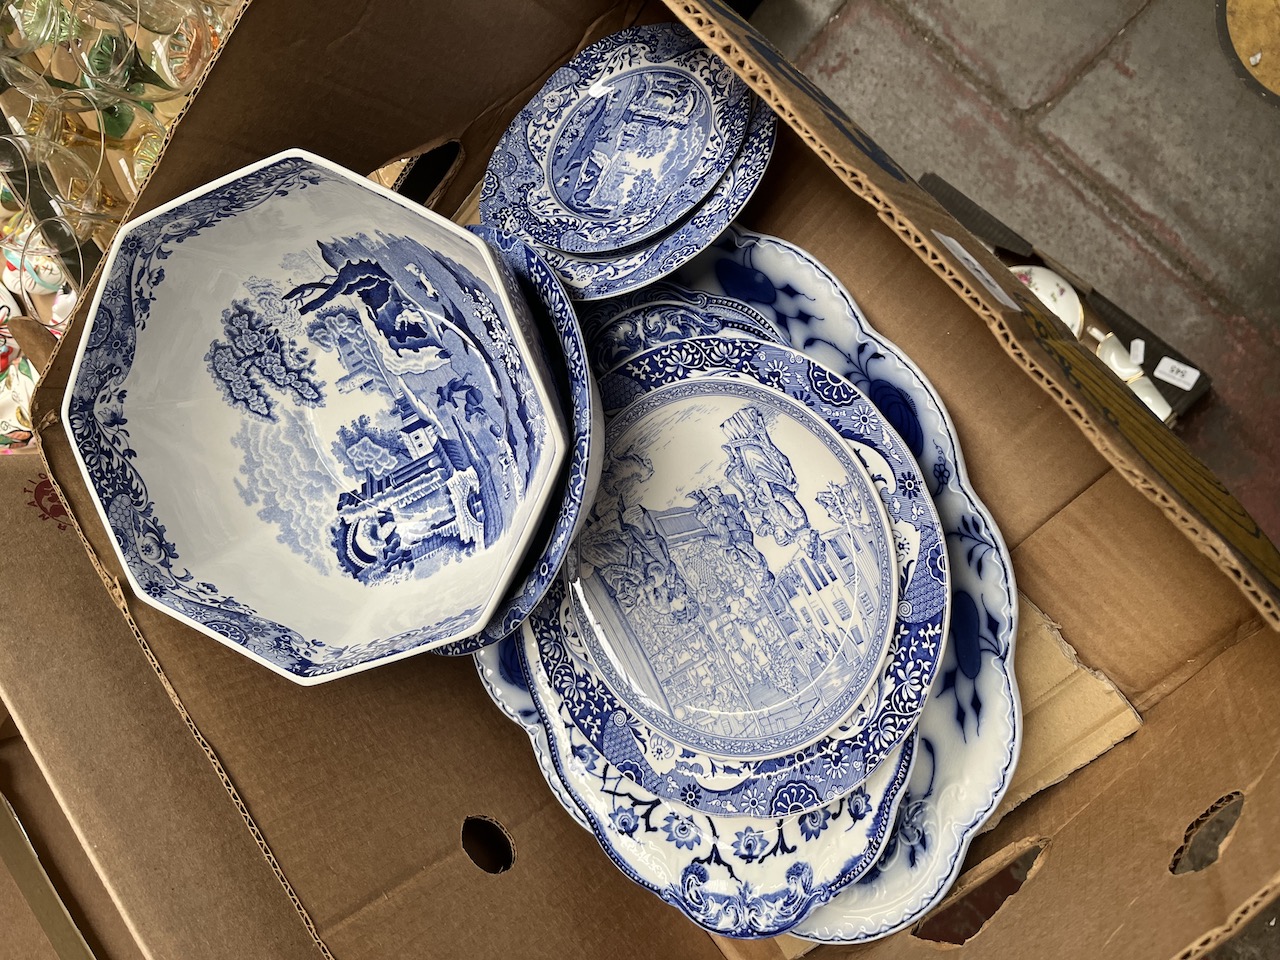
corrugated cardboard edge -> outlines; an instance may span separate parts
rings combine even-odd
[[[678,17],[733,68],[823,160],[850,190],[874,206],[882,220],[985,321],[1007,352],[1071,416],[1097,450],[1135,487],[1160,507],[1187,537],[1233,579],[1269,623],[1280,628],[1280,554],[1243,508],[1184,445],[1144,410],[1122,384],[1074,339],[1068,337],[1037,301],[1020,289],[1007,270],[915,184],[814,85],[739,16],[717,0],[667,0]],[[954,255],[924,235],[930,223],[967,238],[966,251],[995,280],[994,289],[983,289]],[[1010,309],[999,302],[997,290],[1021,309]],[[1016,317],[1027,331],[1020,336],[1009,324]],[[1138,465],[1144,459],[1158,475],[1157,481]],[[1060,369],[1062,378],[1049,374],[1052,365]]]
[[[1233,912],[1224,924],[1207,932],[1171,958],[1171,960],[1196,960],[1224,942],[1230,939],[1244,926],[1265,908],[1280,897],[1280,873],[1277,873],[1267,885]]]

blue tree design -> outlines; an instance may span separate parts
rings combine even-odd
[[[315,361],[308,358],[307,350],[283,335],[246,300],[237,300],[222,313],[225,340],[214,340],[204,358],[208,368],[229,404],[257,417],[275,422],[275,401],[271,395],[272,388],[292,398],[301,406],[318,406],[324,402],[323,382],[315,377]]]
[[[362,414],[354,422],[339,427],[337,439],[332,443],[331,448],[336,457],[340,459],[354,478],[361,479],[368,471],[379,477],[410,461],[402,436],[397,430],[383,428],[373,423],[370,415]]]

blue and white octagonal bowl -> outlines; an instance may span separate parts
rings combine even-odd
[[[447,644],[480,632],[500,604],[558,486],[569,443],[526,305],[507,266],[469,232],[319,157],[293,149],[262,161],[154,210],[124,227],[111,248],[62,410],[78,460],[135,591],[141,599],[299,683],[312,684]]]

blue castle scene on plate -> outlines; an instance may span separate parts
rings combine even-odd
[[[223,310],[224,337],[211,343],[205,360],[227,403],[247,415],[232,441],[243,455],[241,493],[247,503],[261,505],[260,516],[279,527],[282,542],[322,570],[332,563],[359,582],[370,584],[429,574],[496,541],[507,528],[540,456],[530,434],[536,424],[501,403],[521,374],[505,365],[492,296],[461,266],[406,237],[362,234],[318,243],[316,251],[288,255],[280,265],[294,285],[256,278],[246,282],[247,295]],[[327,477],[323,460],[314,466],[314,483],[298,484],[281,475],[280,444],[298,447],[327,442],[327,452],[341,470]],[[303,411],[323,405],[332,393],[361,395],[360,413],[327,436],[316,436],[315,420]],[[335,356],[344,371],[331,385],[318,379],[314,356],[320,350]],[[333,518],[324,530],[315,529],[315,495],[330,496]],[[493,319],[487,328],[468,323],[463,310]],[[311,260],[317,280],[299,283]]]
[[[682,25],[650,24],[626,30],[590,45],[557,71],[517,117],[495,149],[481,190],[480,205],[483,220],[552,248],[570,253],[604,255],[656,236],[682,220],[716,187],[737,157],[751,118],[752,96],[739,78]]]
[[[745,383],[707,382],[659,390],[620,415],[611,426],[611,447],[594,510],[579,542],[579,573],[584,583],[585,613],[599,625],[594,635],[608,648],[597,658],[607,677],[616,663],[627,679],[613,685],[634,687],[642,716],[681,742],[695,742],[716,753],[781,751],[822,733],[821,722],[871,676],[884,646],[894,567],[884,519],[869,481],[836,436],[798,407],[781,406],[766,391]],[[803,489],[793,461],[803,464],[805,482],[820,477],[821,488]]]
[[[593,218],[628,217],[643,213],[667,198],[672,185],[688,178],[708,142],[711,104],[704,90],[687,75],[679,71],[652,69],[632,72],[610,79],[608,96],[583,98],[562,124],[551,147],[549,170],[552,189],[567,208]]]

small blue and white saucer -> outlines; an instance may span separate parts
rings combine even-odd
[[[674,272],[712,244],[746,205],[763,177],[774,148],[777,119],[771,108],[756,99],[745,143],[726,174],[689,218],[646,245],[609,255],[590,256],[572,254],[544,247],[539,250],[557,272],[572,298],[582,301],[596,300],[632,292]]]
[[[603,376],[644,350],[661,344],[705,336],[744,337],[784,343],[785,339],[758,311],[739,300],[692,291],[667,281],[659,281],[631,294],[598,302],[583,310],[581,320],[590,360],[596,376]]]
[[[729,169],[744,142],[754,97],[731,69],[683,26],[669,23],[633,27],[593,43],[556,71],[513,122],[496,147],[481,187],[480,210],[484,221],[548,247],[576,254],[599,255],[634,246],[669,230],[700,205]]]

